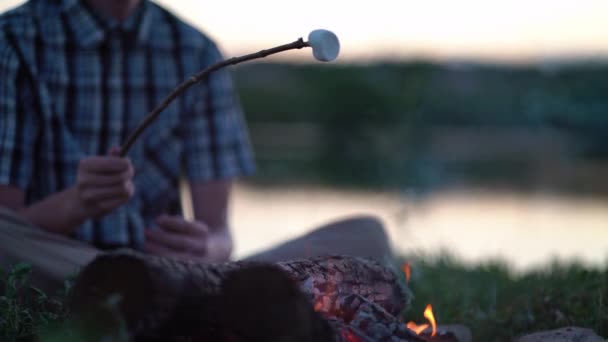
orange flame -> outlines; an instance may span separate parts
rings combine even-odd
[[[432,329],[431,337],[436,335],[436,323],[433,312],[432,311],[432,305],[428,304],[424,312],[424,317],[430,322]],[[428,328],[430,324],[425,324],[417,325],[415,322],[411,321],[407,323],[406,327],[411,330],[415,332],[417,336],[418,335]]]
[[[427,324],[423,324],[419,326],[415,323],[411,321],[407,323],[406,327],[411,330],[413,331],[418,335],[429,327],[429,325]]]
[[[406,278],[406,282],[409,283],[411,276],[411,266],[409,262],[407,262],[403,264],[402,268]]]
[[[430,304],[428,304],[424,312],[424,316],[431,324],[432,328],[432,332],[431,336],[435,336],[436,334],[436,323],[432,309],[432,305]]]

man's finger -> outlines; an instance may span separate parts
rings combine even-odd
[[[202,223],[197,221],[193,222],[185,220],[183,217],[177,216],[162,215],[157,218],[156,223],[163,229],[177,233],[193,235],[206,235],[208,231],[207,227]]]
[[[91,156],[86,158],[85,158],[80,161],[80,168],[86,172],[101,173],[118,173],[127,170],[131,167],[131,161],[127,158],[122,158],[115,156]]]
[[[193,259],[191,255],[175,251],[161,244],[151,241],[146,241],[144,248],[144,250],[148,253],[168,257],[189,261]]]
[[[128,198],[120,198],[116,199],[111,199],[105,200],[100,202],[95,205],[96,211],[95,217],[99,217],[103,215],[105,215],[117,208],[122,206],[128,202]]]
[[[101,187],[89,188],[84,190],[82,194],[82,198],[87,202],[93,202],[119,198],[126,199],[130,198],[134,193],[135,190],[133,182],[125,182],[125,183],[117,185]]]
[[[133,178],[133,168],[129,168],[119,173],[87,173],[79,176],[79,180],[80,184],[86,185],[101,186],[105,186],[118,185],[124,182]]]
[[[113,156],[120,156],[121,148],[118,146],[114,146],[116,147],[113,147],[109,150],[108,155]]]
[[[165,256],[173,253],[176,252],[172,249],[159,243],[146,239],[144,246],[144,250],[149,253],[161,255]]]
[[[193,252],[197,249],[189,236],[184,234],[177,234],[165,231],[161,229],[151,230],[153,229],[147,229],[145,232],[146,240],[154,243],[162,245],[174,251],[181,252]]]

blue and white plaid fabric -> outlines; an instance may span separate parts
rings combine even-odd
[[[179,83],[222,57],[215,44],[207,37],[152,2],[144,0],[136,12],[122,23],[100,16],[78,0],[31,0],[23,5],[0,16],[0,184],[16,185],[26,192],[27,205],[74,184],[79,159],[89,155],[105,155],[112,147],[120,145],[145,115]],[[143,244],[143,230],[152,223],[156,216],[163,213],[180,213],[178,182],[181,175],[197,181],[235,177],[253,172],[254,164],[245,125],[229,71],[222,69],[190,89],[167,108],[128,153],[135,167],[136,196],[125,206],[98,220],[90,220],[77,230],[74,237],[102,248],[128,247],[141,248]]]

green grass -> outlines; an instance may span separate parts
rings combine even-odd
[[[22,341],[51,342],[113,341],[120,342],[127,342],[126,328],[125,323],[117,309],[114,298],[110,298],[108,302],[91,308],[90,316],[77,318],[70,317],[67,305],[67,301],[75,276],[71,277],[64,282],[64,288],[52,295],[46,293],[30,284],[31,268],[27,263],[18,263],[7,272],[0,270],[0,323],[0,342]]]
[[[53,325],[64,321],[67,316],[67,310],[65,304],[65,299],[71,283],[66,280],[64,289],[56,294],[51,296],[39,289],[30,285],[29,280],[31,272],[31,267],[23,262],[15,265],[7,272],[0,270],[0,312],[0,341],[12,341],[27,340],[47,329]]]
[[[504,262],[491,261],[483,265],[468,266],[445,254],[435,257],[420,257],[402,258],[412,263],[412,277],[409,284],[414,296],[411,306],[404,315],[407,320],[424,321],[422,314],[427,303],[432,303],[436,319],[439,324],[461,323],[471,328],[475,341],[509,341],[523,334],[541,330],[547,330],[571,325],[591,328],[602,337],[608,335],[608,268],[592,269],[577,263],[554,263],[541,270],[532,271],[515,276]]]
[[[493,261],[483,265],[467,265],[446,254],[439,256],[421,256],[403,257],[397,262],[409,261],[412,265],[412,276],[409,285],[414,295],[410,308],[404,313],[404,319],[422,323],[424,319],[422,314],[426,305],[432,303],[438,324],[462,323],[471,328],[475,341],[508,341],[525,333],[573,325],[592,328],[601,336],[608,336],[608,268],[592,269],[577,263],[549,265],[544,269],[514,276],[505,263]],[[4,291],[0,297],[0,341],[22,341],[33,340],[32,336],[41,334],[45,336],[41,341],[80,341],[85,336],[91,336],[90,329],[74,329],[74,325],[66,324],[68,316],[65,301],[70,282],[66,282],[66,288],[56,295],[50,296],[28,284],[31,268],[25,264],[17,264],[11,271],[1,274],[0,282]],[[126,340],[125,336],[114,332],[115,340]],[[114,317],[116,313],[111,310],[107,314]]]

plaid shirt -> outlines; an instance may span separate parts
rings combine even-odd
[[[25,4],[0,16],[0,184],[14,184],[26,192],[26,204],[31,204],[74,184],[79,160],[88,155],[105,155],[111,147],[119,146],[145,115],[179,83],[210,64],[222,59],[217,47],[210,39],[152,2],[143,0],[137,11],[122,23],[100,16],[79,0],[31,0]],[[74,234],[75,238],[89,242],[100,248],[130,247],[141,248],[144,240],[143,230],[153,224],[154,218],[161,213],[180,214],[178,181],[181,175],[196,181],[234,177],[253,172],[254,165],[247,133],[229,71],[222,69],[175,100],[144,133],[129,152],[135,169],[136,195],[129,203],[100,219],[87,221]]]

